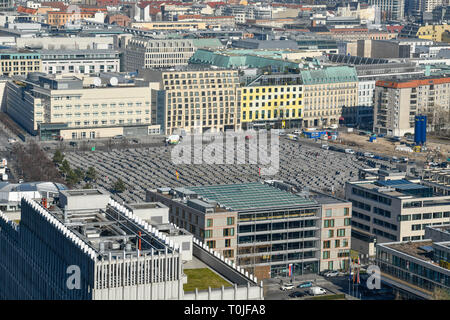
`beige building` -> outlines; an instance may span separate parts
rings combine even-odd
[[[6,111],[12,118],[29,132],[33,134],[40,134],[41,139],[53,139],[57,138],[72,139],[89,139],[114,136],[118,134],[131,135],[139,135],[155,133],[156,128],[151,126],[151,84],[145,83],[130,83],[118,77],[104,78],[65,76],[46,76],[39,74],[31,74],[26,78],[17,79],[7,83],[7,98]]]
[[[391,81],[377,81],[374,96],[374,132],[385,134],[391,136],[402,136],[406,133],[414,133],[414,127],[415,115],[422,114],[428,115],[428,124],[433,124],[433,118],[438,110],[449,111],[450,107],[450,78],[446,77],[441,78],[427,77],[427,78]]]
[[[25,76],[31,72],[40,72],[42,66],[40,54],[38,53],[26,50],[13,51],[9,50],[1,50],[0,53],[1,68],[0,69],[0,75],[8,76],[21,75]]]
[[[321,249],[320,270],[347,270],[349,260],[351,244],[351,219],[352,203],[327,195],[317,194],[311,198],[315,200],[322,206],[321,229]]]
[[[140,70],[142,68],[152,69],[161,68],[165,68],[188,65],[188,61],[195,52],[196,49],[192,39],[161,39],[133,38],[127,42],[125,53],[125,70],[130,71]]]
[[[304,70],[300,71],[303,82],[303,117],[304,127],[327,126],[331,124],[337,124],[342,116],[343,108],[357,106],[358,102],[358,80],[355,68],[346,66],[340,66],[336,67],[326,67],[314,70]]]
[[[152,123],[161,125],[161,131],[167,134],[171,134],[177,129],[181,129],[187,132],[203,132],[209,129],[214,132],[229,130],[240,129],[239,90],[239,78],[237,70],[223,69],[205,69],[185,68],[187,69],[158,71],[154,70],[142,70],[142,73],[147,81],[154,82],[152,90]]]

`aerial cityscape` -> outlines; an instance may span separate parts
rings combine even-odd
[[[314,300],[450,300],[450,0],[260,0],[187,1],[93,0],[0,0],[0,300],[166,300],[189,301],[183,315],[230,316],[263,315],[270,311],[264,301],[281,300],[287,306]],[[200,306],[198,301],[234,301],[227,310]]]

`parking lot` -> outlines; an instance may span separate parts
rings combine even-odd
[[[295,287],[295,289],[284,291],[280,289],[282,283],[291,283],[289,278],[282,278],[268,279],[264,280],[265,296],[265,300],[303,300],[313,297],[308,292],[310,288],[297,288],[298,285],[305,282],[312,282],[312,285],[325,289],[327,295],[346,294],[346,299],[352,299],[352,297],[347,297],[348,291],[338,285],[335,284],[329,280],[331,278],[325,278],[316,274],[309,274],[311,275],[298,276],[294,277],[292,283]],[[300,297],[289,297],[294,292],[299,292],[303,295]]]
[[[372,290],[368,289],[366,284],[367,276],[362,274],[360,277],[361,283],[358,285],[352,281],[348,275],[341,275],[333,277],[325,277],[315,274],[310,274],[312,275],[298,276],[294,277],[292,283],[295,287],[293,290],[281,291],[281,283],[291,283],[291,278],[277,278],[264,280],[265,299],[270,300],[306,300],[312,297],[308,292],[309,288],[299,288],[297,287],[300,283],[311,282],[313,286],[317,286],[326,290],[326,295],[345,294],[345,298],[348,300],[393,300],[396,298],[391,288],[382,283],[380,290]],[[290,297],[294,292],[298,292],[302,295],[299,297]]]

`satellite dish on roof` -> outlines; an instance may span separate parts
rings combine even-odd
[[[97,87],[101,86],[101,82],[102,83],[100,78],[96,77],[95,77],[93,81],[94,85]]]
[[[112,77],[109,82],[111,82],[109,83],[113,86],[117,86],[118,84],[118,79],[116,77]]]

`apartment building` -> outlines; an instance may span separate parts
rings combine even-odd
[[[241,126],[239,103],[239,79],[237,70],[223,69],[205,69],[192,67],[178,70],[143,70],[142,74],[146,80],[152,82],[157,88],[152,89],[152,123],[160,125],[163,134],[171,134],[177,129],[184,130],[188,132],[202,132],[209,130],[215,132],[229,130],[239,130]]]
[[[342,118],[342,111],[344,107],[358,106],[358,79],[356,71],[354,67],[344,66],[338,66],[336,67],[326,67],[318,69],[300,71],[303,83],[303,108],[304,112],[303,119],[304,127],[326,126],[332,124],[337,124]]]
[[[17,51],[11,50],[0,50],[0,58],[1,64],[0,75],[9,76],[20,75],[25,76],[29,73],[34,72],[40,72],[42,67],[41,62],[41,57],[39,53],[34,52],[27,50],[21,50]]]
[[[184,66],[188,64],[188,61],[195,52],[196,49],[192,39],[159,39],[137,38],[132,38],[127,43],[125,51],[125,70],[130,71],[136,71],[142,68],[152,69],[167,68],[178,66]]]
[[[81,23],[81,20],[95,17],[95,12],[66,12],[54,11],[52,12],[48,12],[47,15],[47,23],[50,25],[60,27],[70,24],[79,23]]]
[[[179,227],[185,229],[197,238],[205,242],[208,247],[220,253],[225,257],[233,261],[235,260],[237,251],[237,212],[228,210],[216,202],[208,200],[198,196],[196,192],[190,187],[170,188],[166,187],[155,190],[148,190],[146,193],[146,201],[151,202],[159,202],[170,208],[169,211],[169,221]]]
[[[303,88],[301,76],[297,74],[272,74],[262,76],[256,81],[247,86],[241,88],[240,102],[241,106],[241,116],[242,128],[246,129],[271,127],[272,128],[289,128],[293,127],[298,128],[303,124],[303,106],[302,102],[303,92]]]
[[[388,242],[423,240],[425,227],[445,224],[450,222],[450,197],[435,194],[432,187],[423,184],[420,179],[405,179],[405,173],[380,170],[378,179],[371,179],[350,182],[346,182],[345,193],[346,199],[352,202],[352,239],[353,249],[360,251],[359,241],[375,236],[377,244]],[[364,254],[371,254],[368,252],[360,252]]]
[[[428,115],[429,119],[429,125],[433,123],[436,112],[441,111],[448,111],[450,107],[450,78],[446,76],[437,78],[435,77],[425,77],[410,79],[404,79],[388,81],[380,80],[376,82],[374,98],[374,132],[385,134],[389,136],[402,136],[406,133],[413,133],[415,115],[422,114]]]
[[[40,55],[42,62],[42,71],[48,74],[83,73],[120,72],[120,60],[119,51],[100,49],[98,50],[36,50]]]
[[[433,294],[436,289],[441,289],[446,291],[450,291],[450,224],[433,227],[427,226],[425,230],[425,240],[403,242],[392,242],[377,245],[376,264],[380,267],[382,280],[391,286],[399,289],[403,292],[406,292],[407,298],[420,299],[433,299]]]
[[[42,139],[89,139],[119,135],[147,135],[158,126],[151,126],[151,86],[147,83],[138,83],[128,79],[121,78],[119,74],[104,74],[99,77],[81,77],[57,75],[45,75],[37,73],[29,74],[27,78],[18,78],[8,82],[7,87],[7,96],[6,113],[21,126],[33,135],[39,134]]]

